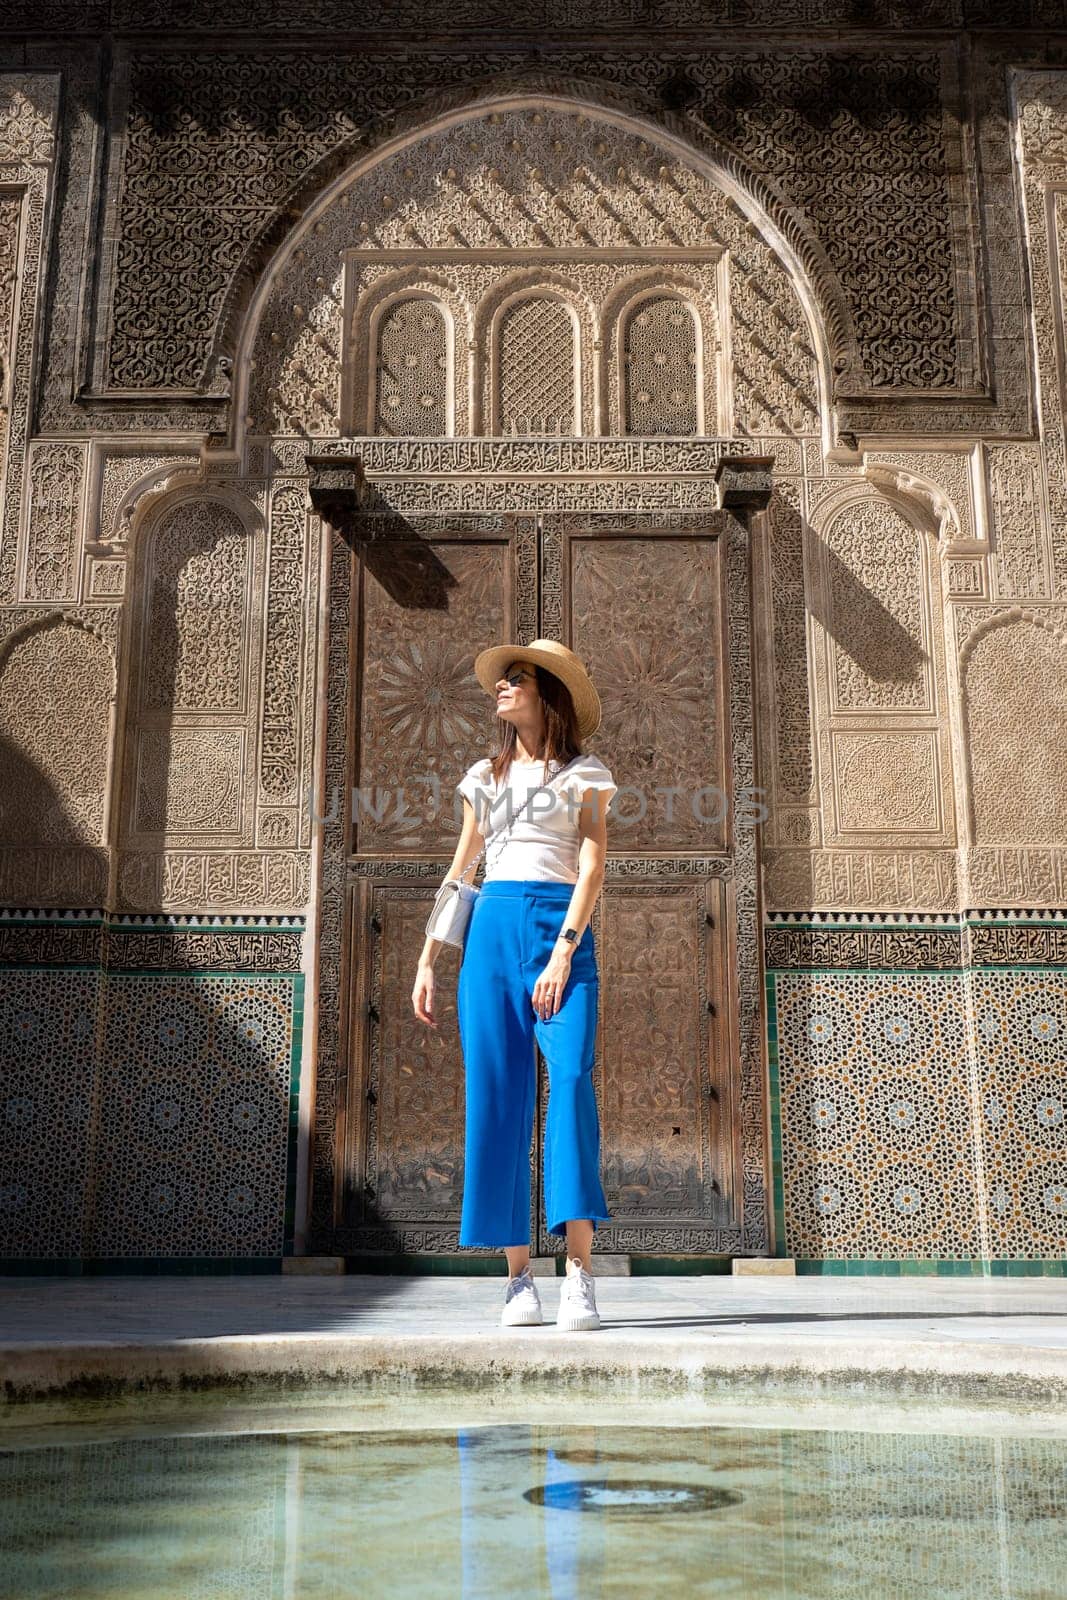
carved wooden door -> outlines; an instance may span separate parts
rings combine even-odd
[[[604,1184],[613,1221],[598,1234],[596,1248],[631,1253],[725,1253],[738,1247],[740,1207],[732,805],[725,562],[720,537],[723,513],[702,517],[571,515],[411,519],[382,539],[367,539],[353,574],[351,626],[355,689],[349,738],[354,799],[349,862],[348,1015],[343,1029],[338,1221],[348,1249],[449,1253],[457,1248],[463,1169],[463,1071],[455,1013],[457,953],[444,951],[436,964],[438,1030],[415,1021],[410,998],[426,915],[456,837],[453,784],[485,745],[493,708],[470,670],[478,649],[503,639],[561,638],[587,662],[603,700],[603,724],[589,746],[607,762],[620,786],[609,823],[609,873],[593,919],[601,981],[596,1088],[601,1119]],[[532,1162],[531,1238],[541,1254],[561,1245],[544,1233],[540,1147],[549,1086],[540,1061]],[[442,795],[436,817],[428,804],[435,777]],[[395,803],[406,788],[406,815]]]

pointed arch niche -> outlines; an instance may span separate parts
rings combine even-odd
[[[172,845],[233,847],[252,843],[251,783],[255,772],[258,661],[261,653],[262,528],[258,512],[241,496],[184,484],[151,505],[136,533],[137,569],[126,726],[121,843],[126,854],[157,851]]]
[[[358,162],[315,201],[270,264],[250,307],[235,366],[235,431],[269,439],[327,440],[333,437],[620,436],[821,435],[830,444],[830,312],[795,228],[760,181],[724,151],[713,157],[633,115],[549,93],[514,95],[450,112]],[[618,369],[624,341],[640,345],[630,366],[640,370],[647,322],[663,321],[678,350],[648,349],[649,373],[629,385]],[[641,410],[660,411],[660,387],[667,402],[660,429]],[[563,395],[573,365],[573,402]],[[424,319],[423,344],[409,340]]]
[[[752,781],[755,719],[750,654],[751,568],[747,529],[732,511],[715,512],[722,445],[747,432],[758,473],[770,477],[763,439],[829,436],[830,355],[815,288],[773,199],[723,151],[717,160],[634,115],[547,92],[512,94],[438,116],[357,165],[315,203],[273,263],[258,295],[237,369],[239,435],[228,442],[247,461],[270,460],[272,481],[320,506],[322,593],[316,791],[326,797],[317,879],[315,1072],[307,1076],[308,1237],[318,1250],[379,1249],[399,1236],[388,1208],[431,1148],[401,1108],[391,1123],[404,1135],[387,1149],[365,1115],[364,1068],[405,1090],[356,1010],[394,958],[375,956],[375,924],[400,950],[440,875],[438,839],[420,829],[411,847],[378,849],[329,799],[382,779],[367,753],[386,747],[390,772],[408,755],[379,699],[374,651],[395,651],[402,629],[418,635],[418,669],[398,689],[415,702],[434,672],[475,738],[479,705],[469,668],[475,643],[491,627],[570,640],[582,651],[596,634],[597,585],[642,558],[665,573],[657,602],[695,631],[686,658],[718,660],[719,728],[735,793]],[[738,991],[719,1011],[730,1041],[711,1052],[723,1071],[722,1116],[698,1093],[693,1115],[724,1131],[716,1247],[761,1251],[767,1239],[756,847],[750,830],[738,829],[738,864],[630,852],[610,881],[610,918],[643,917],[661,895],[695,913],[695,965]],[[698,388],[691,434],[625,437],[605,330],[625,325],[626,309],[658,296],[689,316]],[[393,308],[422,293],[451,314],[453,435],[370,436],[379,335]],[[527,323],[542,315],[549,328],[551,403],[526,401],[509,380],[509,337],[541,359]],[[452,1248],[450,1226],[415,1207],[405,1228],[418,1249]],[[430,561],[431,587],[414,606],[402,581],[406,560]],[[672,602],[693,575],[726,611]],[[452,776],[459,736],[450,733],[439,776]],[[380,1187],[361,1152],[364,1133],[385,1176]],[[691,1031],[704,1052],[707,1005]],[[353,527],[328,526],[335,505]],[[692,1239],[672,1220],[670,1239]],[[654,651],[652,675],[668,671]]]

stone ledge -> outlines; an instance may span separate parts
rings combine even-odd
[[[281,1272],[284,1276],[344,1276],[346,1271],[345,1257],[337,1256],[295,1256],[282,1258]]]
[[[1067,1398],[1067,1283],[1063,1279],[847,1278],[661,1275],[599,1278],[596,1292],[603,1325],[597,1332],[564,1334],[554,1326],[559,1284],[541,1279],[546,1326],[502,1330],[503,1272],[499,1278],[358,1275],[179,1278],[8,1279],[0,1283],[0,1375],[8,1405],[0,1411],[6,1428],[35,1426],[52,1413],[68,1418],[116,1407],[146,1424],[184,1397],[209,1396],[223,1408],[232,1398],[251,1413],[276,1401],[317,1405],[331,1397],[359,1412],[388,1395],[415,1406],[424,1397],[490,1405],[509,1396],[532,1404],[574,1397],[715,1402],[804,1401],[820,1410],[846,1401],[970,1403],[975,1409],[1063,1408]]]
[[[630,1395],[738,1396],[743,1390],[805,1399],[819,1393],[900,1400],[932,1398],[1031,1406],[1062,1405],[1067,1399],[1067,1352],[1017,1344],[917,1339],[904,1348],[899,1340],[842,1341],[792,1333],[787,1340],[765,1335],[709,1334],[702,1349],[688,1342],[560,1333],[551,1326],[454,1338],[448,1335],[250,1336],[155,1344],[105,1343],[76,1346],[54,1343],[7,1348],[0,1364],[6,1398],[5,1421],[26,1423],[28,1408],[66,1403],[228,1392],[259,1395],[266,1399],[340,1385],[352,1396],[410,1391],[463,1394],[478,1391],[541,1393],[567,1391],[608,1394],[623,1384]]]
[[[735,1258],[732,1263],[732,1276],[737,1277],[759,1278],[764,1277],[796,1277],[796,1261],[791,1258],[753,1258]]]

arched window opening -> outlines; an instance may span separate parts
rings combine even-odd
[[[443,308],[425,296],[411,296],[394,303],[383,315],[378,325],[376,364],[376,398],[374,431],[377,435],[439,437],[446,435],[450,383],[447,321]]]
[[[692,436],[699,432],[697,393],[698,355],[696,319],[691,309],[674,295],[640,300],[626,318],[623,345],[623,391],[625,432],[636,435]]]
[[[499,417],[501,433],[521,435],[574,435],[577,423],[575,340],[575,322],[566,304],[551,297],[531,296],[509,306],[501,317],[499,329]]]

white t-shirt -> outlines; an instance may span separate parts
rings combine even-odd
[[[591,788],[606,791],[600,802],[605,811],[617,788],[607,767],[598,757],[588,754],[578,757],[552,789],[535,796],[522,816],[517,815],[532,790],[544,789],[568,763],[553,759],[548,765],[546,778],[543,760],[527,764],[512,760],[506,786],[493,783],[488,757],[473,763],[456,787],[471,803],[486,843],[483,880],[510,879],[577,882],[580,841],[579,822],[583,792]],[[504,839],[503,833],[512,817],[516,819]]]

